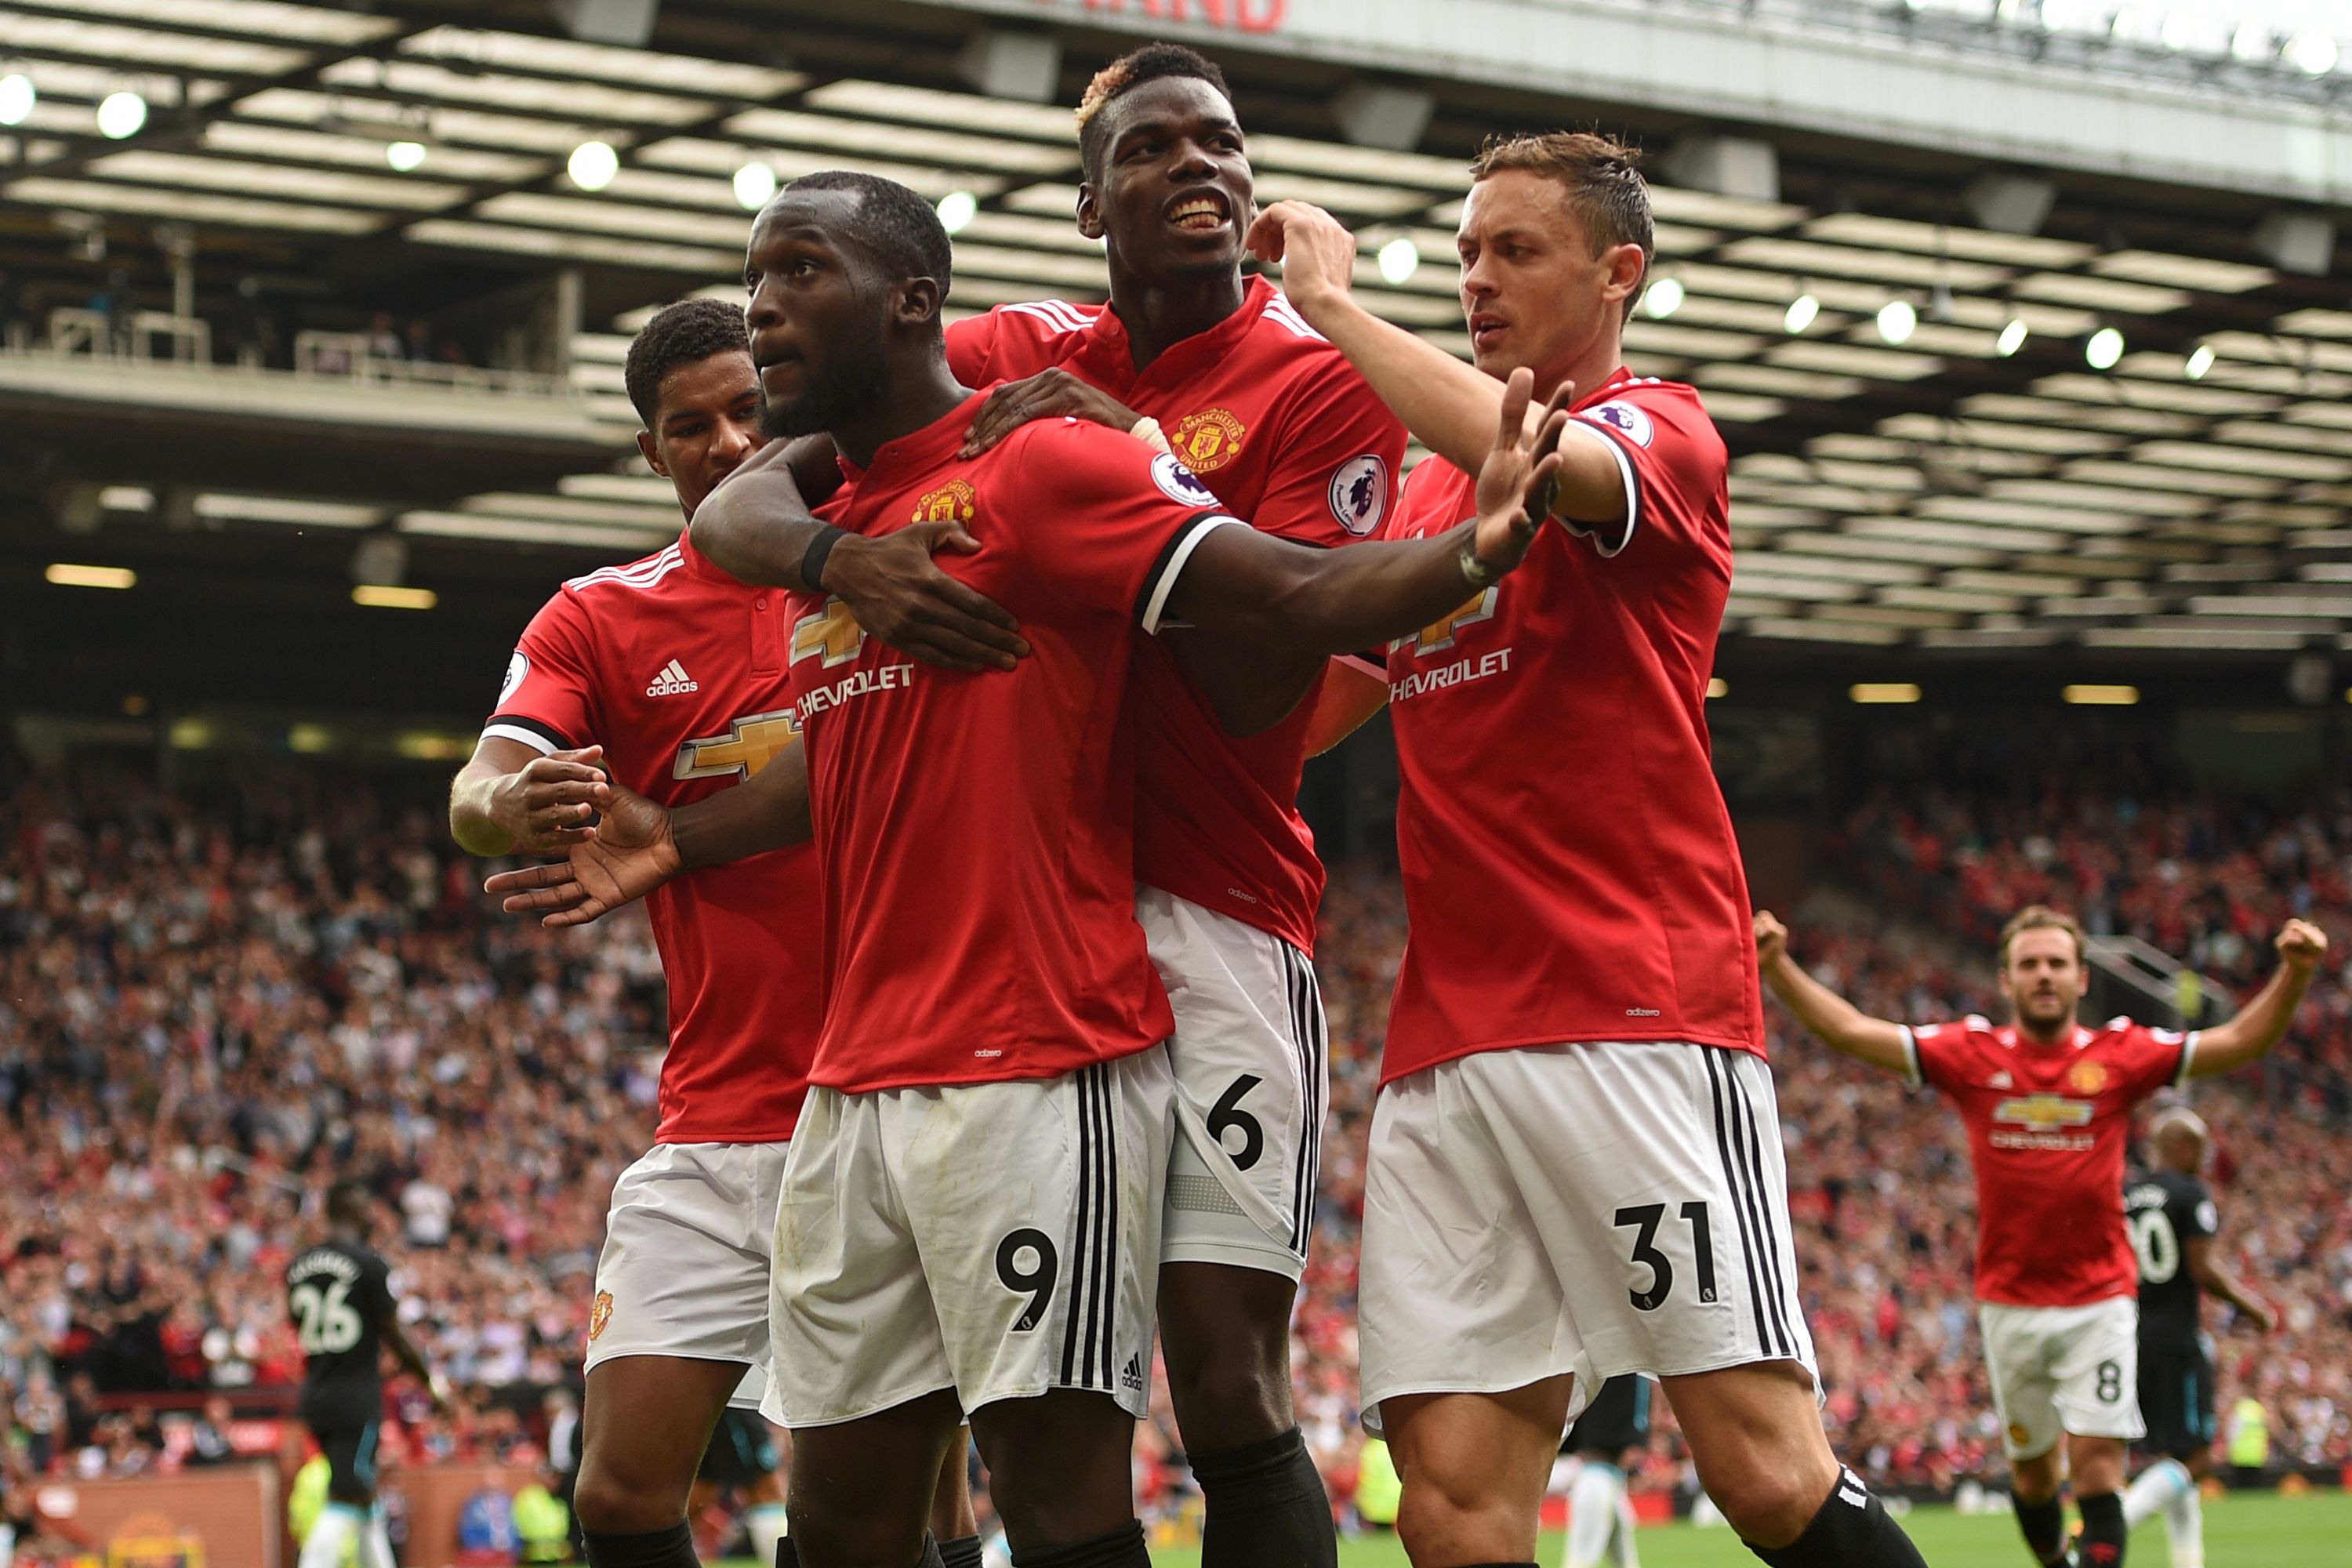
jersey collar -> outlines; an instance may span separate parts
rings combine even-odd
[[[733,583],[735,579],[724,573],[691,544],[691,523],[679,535],[678,547],[683,563],[690,574],[701,580],[723,584]]]
[[[908,468],[927,469],[940,466],[961,449],[963,438],[990,388],[977,390],[939,420],[880,446],[871,464],[862,468],[843,456],[836,459],[849,483],[858,484],[876,475],[887,476]]]
[[[1077,356],[1085,363],[1088,380],[1107,388],[1122,388],[1146,383],[1176,384],[1229,355],[1256,325],[1276,291],[1263,275],[1247,278],[1241,308],[1212,328],[1168,346],[1153,363],[1139,373],[1134,368],[1130,338],[1127,327],[1115,310],[1107,305],[1082,336]]]

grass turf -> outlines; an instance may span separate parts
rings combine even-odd
[[[2320,1492],[2298,1498],[2264,1493],[2236,1494],[2205,1504],[2207,1559],[2213,1568],[2323,1568],[2326,1564],[2352,1563],[2352,1494]],[[1916,1510],[1904,1522],[1932,1568],[2032,1568],[2011,1517],[2004,1514],[1961,1517],[1946,1508]],[[1636,1540],[1643,1568],[1750,1568],[1758,1562],[1726,1529],[1700,1530],[1679,1524],[1641,1530]],[[1369,1536],[1340,1542],[1339,1568],[1408,1568],[1407,1559],[1392,1536]],[[2134,1535],[2129,1561],[2133,1568],[2164,1568],[2169,1558],[2161,1522],[2152,1521]],[[1171,1548],[1154,1553],[1155,1568],[1197,1568],[1198,1552]],[[1559,1568],[1563,1548],[1557,1532],[1546,1534],[1538,1554],[1543,1568]],[[756,1568],[747,1561],[729,1568]]]

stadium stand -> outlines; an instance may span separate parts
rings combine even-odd
[[[116,759],[49,773],[12,764],[0,795],[0,968],[9,984],[0,1043],[0,1183],[22,1198],[0,1215],[0,1384],[23,1468],[89,1478],[194,1463],[198,1427],[156,1414],[214,1392],[261,1405],[299,1378],[299,1360],[273,1287],[309,1199],[346,1169],[373,1180],[399,1223],[388,1244],[420,1343],[471,1395],[446,1424],[404,1398],[391,1451],[407,1458],[533,1459],[541,1390],[574,1378],[605,1191],[649,1126],[662,995],[648,937],[634,920],[561,937],[488,916],[432,812],[434,778],[247,763],[167,790],[146,764]],[[2106,862],[2143,869],[2102,879],[2116,921],[2196,948],[2215,974],[2242,984],[2266,966],[2252,942],[2241,962],[2223,940],[2295,907],[2344,930],[2345,813],[2332,805],[2275,815],[2193,795],[2149,806],[2106,784],[2065,800],[1976,794],[1954,773],[1938,792],[1864,803],[1834,835],[1849,860],[1955,879],[1961,926],[1889,937],[1850,894],[1820,901],[1800,926],[1800,952],[1826,982],[1877,1014],[1931,1020],[1993,1007],[1989,963],[1971,944],[2003,898],[2071,897],[2093,885],[2064,868]],[[1883,1485],[1934,1494],[2000,1469],[1969,1294],[1973,1201],[1959,1123],[1935,1102],[1832,1058],[1770,1015],[1805,1279],[1837,1442]],[[2216,1134],[2224,1247],[2284,1321],[2273,1338],[2222,1334],[2222,1401],[2251,1392],[2271,1411],[2281,1462],[2314,1470],[2352,1464],[2352,1157],[2325,1098],[2256,1086],[2200,1096]],[[1301,1421],[1338,1498],[1350,1496],[1358,1447],[1353,1294],[1363,1149],[1403,921],[1393,874],[1366,858],[1338,868],[1324,908],[1321,965],[1330,1010],[1334,1093],[1317,1244],[1296,1326]],[[1139,1446],[1139,1487],[1160,1516],[1182,1513],[1190,1489],[1163,1392]],[[2292,1048],[2341,1068],[2347,1001],[2340,978],[2319,995]],[[1671,1420],[1662,1422],[1638,1485],[1667,1491],[1689,1486]]]

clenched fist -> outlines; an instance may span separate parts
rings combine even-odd
[[[2295,918],[2288,921],[2275,939],[2275,944],[2284,964],[2306,974],[2315,969],[2327,954],[2330,942],[2325,931],[2313,922]]]

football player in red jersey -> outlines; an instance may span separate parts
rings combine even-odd
[[[1321,673],[1273,679],[1257,658],[1181,630],[1144,641],[1136,656],[1138,912],[1177,1016],[1169,1047],[1180,1107],[1162,1228],[1161,1341],[1186,1455],[1204,1497],[1204,1568],[1335,1563],[1333,1513],[1292,1411],[1288,1323],[1311,1232],[1328,1082],[1321,1002],[1310,961],[1324,872],[1296,803]],[[1304,323],[1266,280],[1242,276],[1243,239],[1255,206],[1244,136],[1219,69],[1191,49],[1158,43],[1116,59],[1094,79],[1080,105],[1079,231],[1106,244],[1110,305],[1024,301],[948,324],[949,367],[968,386],[996,385],[974,418],[963,453],[979,456],[1032,420],[1075,416],[1122,431],[1155,431],[1226,509],[1264,532],[1326,548],[1375,534],[1389,510],[1405,442],[1404,430],[1341,354]],[[800,498],[821,501],[838,481],[826,441],[815,437],[776,476],[745,474],[695,516],[695,537],[719,563],[751,582],[793,584],[812,526]]]
[[[2089,979],[2080,926],[2070,917],[2037,905],[2020,911],[2004,929],[1999,953],[2000,984],[2014,1021],[1997,1028],[1981,1017],[1914,1027],[1867,1016],[1809,975],[1789,952],[1787,929],[1767,910],[1752,921],[1764,980],[1800,1021],[1835,1050],[1946,1093],[1965,1120],[1975,1170],[1979,1235],[1976,1268],[1981,1333],[2013,1477],[2013,1501],[2030,1550],[2045,1565],[2069,1563],[2059,1489],[2070,1472],[2084,1529],[2073,1559],[2087,1568],[2121,1564],[2126,1536],[2122,1499],[2127,1444],[2145,1434],[2137,1392],[2138,1273],[2122,1197],[2132,1110],[2151,1094],[2193,1078],[2221,1075],[2261,1058],[2284,1037],[2329,944],[2324,931],[2302,920],[2290,920],[2275,940],[2282,962],[2263,989],[2226,1025],[2184,1036],[2117,1019],[2094,1030],[2076,1018]]]
[[[1625,370],[1620,336],[1648,271],[1654,237],[1647,189],[1629,150],[1603,137],[1559,133],[1491,142],[1475,164],[1457,237],[1475,367],[1368,313],[1349,295],[1358,247],[1326,213],[1287,202],[1267,209],[1250,237],[1306,319],[1341,349],[1435,457],[1411,475],[1388,537],[1416,538],[1459,523],[1509,374],[1570,393],[1557,505],[1522,568],[1389,649],[1386,692],[1400,758],[1399,852],[1411,928],[1390,1021],[1367,1163],[1360,1303],[1364,1418],[1387,1436],[1404,1483],[1397,1528],[1418,1568],[1531,1562],[1548,1469],[1567,1421],[1612,1375],[1640,1371],[1659,1378],[1709,1492],[1751,1550],[1780,1568],[1920,1563],[1916,1548],[1824,1440],[1786,1211],[1785,1170],[1762,1030],[1741,857],[1710,765],[1704,697],[1732,573],[1725,448],[1695,391]]]
[[[1022,1568],[1088,1568],[1148,1561],[1133,1510],[1127,1440],[1144,1399],[1173,1089],[1161,1044],[1172,1017],[1133,912],[1133,727],[1125,721],[1135,632],[1179,620],[1292,669],[1417,626],[1518,563],[1555,468],[1559,412],[1525,432],[1530,375],[1514,379],[1480,478],[1478,514],[1437,538],[1321,552],[1240,526],[1181,464],[1126,436],[1075,418],[1030,422],[992,451],[964,457],[964,437],[982,401],[951,376],[939,319],[950,258],[936,214],[910,190],[866,174],[825,174],[793,182],[755,223],[748,262],[752,336],[771,429],[787,435],[829,426],[852,482],[828,504],[794,599],[793,695],[804,738],[746,788],[670,814],[626,793],[565,864],[493,877],[509,906],[577,924],[691,868],[815,834],[824,900],[826,1016],[779,1208],[772,1401],[796,1432],[793,1539],[818,1568],[904,1568],[919,1549],[922,1503],[903,1467],[936,1459],[961,1407],[968,1410]],[[959,517],[981,548],[942,564],[1022,619],[1034,651],[1010,675],[937,676],[870,640],[824,586],[825,553],[848,534],[884,535],[940,514]]]
[[[593,1289],[580,1475],[574,1503],[593,1568],[680,1568],[696,1561],[686,1521],[690,1493],[721,1415],[753,1419],[767,1384],[770,1256],[778,1189],[820,1017],[814,945],[776,940],[778,911],[815,910],[814,855],[799,847],[708,871],[663,889],[648,907],[668,986],[670,1044],[659,1079],[656,1144],[616,1181]],[[607,777],[669,805],[704,799],[759,773],[789,741],[784,595],[747,586],[717,570],[683,538],[646,559],[569,580],[526,627],[474,756],[452,784],[451,830],[475,854],[551,853],[586,836],[590,813],[613,802]],[[766,439],[758,428],[759,389],[740,307],[699,299],[656,312],[633,341],[625,371],[646,463],[672,482],[686,512]],[[977,1564],[980,1552],[960,1457],[942,1471],[933,1526],[951,1563]],[[783,1486],[771,1468],[743,1479],[750,1528],[764,1562],[782,1531]]]

